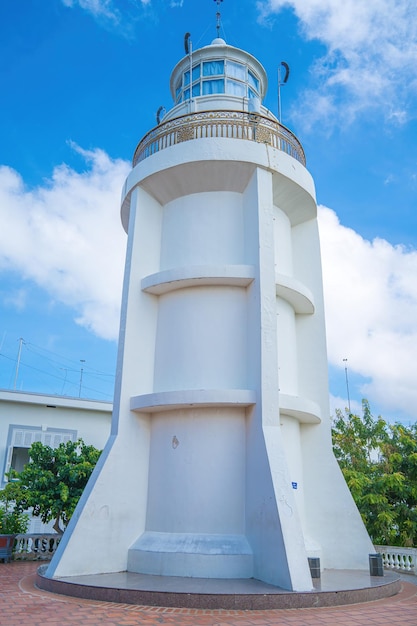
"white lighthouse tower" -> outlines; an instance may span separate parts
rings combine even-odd
[[[326,346],[320,256],[314,185],[299,140],[261,104],[267,88],[267,75],[256,58],[218,38],[194,53],[186,36],[186,55],[175,67],[170,78],[174,106],[139,143],[123,191],[121,216],[128,238],[112,435],[48,570],[48,577],[127,571],[153,575],[210,578],[255,578],[295,592],[312,588],[308,557],[319,557],[322,568],[367,570],[372,545],[332,453],[328,399]]]

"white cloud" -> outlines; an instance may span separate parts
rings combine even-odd
[[[64,164],[55,168],[50,180],[43,186],[28,190],[19,174],[9,167],[1,166],[0,173],[0,271],[16,271],[43,288],[51,297],[75,309],[78,322],[105,339],[117,339],[123,266],[126,237],[120,223],[119,211],[121,187],[130,167],[126,161],[113,160],[101,150],[86,151],[74,146],[87,162],[87,170],[80,174]],[[14,304],[21,308],[24,303],[21,294]]]
[[[397,182],[397,177],[393,174],[389,173],[391,174],[388,174],[383,182],[384,185],[389,185],[393,183]]]
[[[333,122],[341,116],[343,105],[343,119],[349,121],[364,109],[379,107],[386,119],[398,123],[404,123],[414,112],[410,100],[417,95],[417,82],[415,66],[417,55],[417,4],[413,0],[296,0],[258,0],[261,18],[265,19],[285,9],[292,9],[300,22],[302,32],[306,38],[320,40],[327,48],[326,54],[315,62],[311,69],[314,86],[305,92],[301,102],[297,106],[297,120],[307,125],[320,121]]]
[[[362,395],[370,400],[371,404],[373,399],[388,410],[402,410],[410,416],[417,417],[417,369],[415,365],[417,350],[417,251],[400,246],[394,246],[382,239],[366,240],[353,230],[342,226],[333,210],[320,206],[319,221],[322,251],[328,349],[329,362],[341,368],[343,358],[348,358],[349,371],[353,371],[371,380],[362,387]]]
[[[25,310],[27,305],[27,294],[26,290],[22,288],[19,288],[14,290],[6,292],[3,297],[2,293],[3,300],[5,305],[13,309],[18,312],[21,312]]]
[[[122,6],[117,0],[61,0],[64,5],[69,8],[78,7],[92,16],[100,26],[115,31],[120,35],[129,39],[135,36],[135,29],[137,24],[143,16],[152,6],[152,0],[130,0],[129,5]],[[138,10],[142,7],[143,11]]]
[[[64,5],[70,8],[77,6],[91,14],[96,18],[104,18],[116,23],[118,23],[120,19],[120,13],[111,0],[62,0]]]

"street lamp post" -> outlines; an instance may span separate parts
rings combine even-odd
[[[81,366],[80,374],[79,391],[79,397],[81,397],[82,382],[83,378],[83,367]],[[84,361],[86,360],[82,359],[80,361],[82,364],[86,362]]]
[[[343,359],[343,360],[345,364],[345,375],[347,392],[348,406],[349,414],[351,414],[351,410],[350,397],[349,391],[348,372],[347,363],[348,359],[347,358]]]

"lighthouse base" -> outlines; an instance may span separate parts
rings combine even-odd
[[[372,601],[396,595],[401,589],[401,580],[398,574],[386,571],[383,577],[371,577],[368,572],[361,570],[324,570],[321,574],[321,578],[314,581],[314,589],[309,592],[292,592],[252,579],[213,579],[191,578],[146,575],[127,572],[54,578],[45,577],[47,566],[43,565],[38,570],[35,584],[38,588],[58,594],[101,601],[152,606],[203,609],[252,610],[286,609],[334,606]]]

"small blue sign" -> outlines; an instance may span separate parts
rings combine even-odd
[[[296,482],[292,482],[292,488],[296,490],[298,487],[298,483]]]

